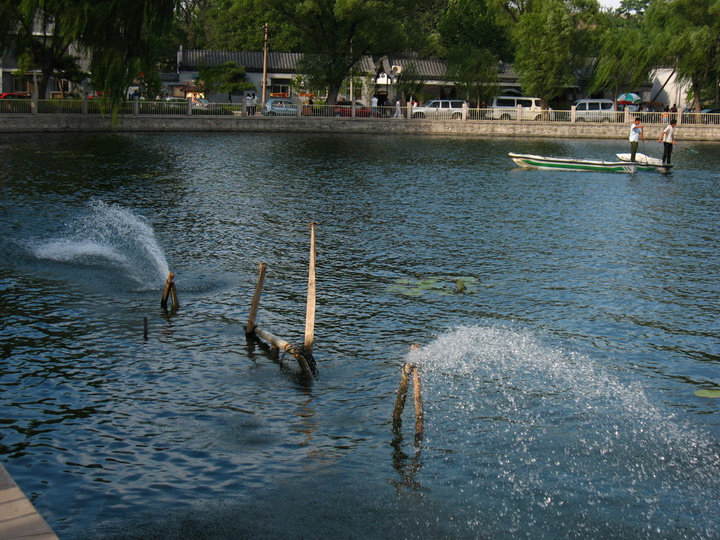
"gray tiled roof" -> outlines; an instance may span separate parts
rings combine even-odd
[[[248,52],[226,51],[196,50],[181,50],[179,56],[179,70],[184,71],[195,71],[204,61],[207,65],[212,66],[232,61],[245,68],[247,72],[261,72],[263,65],[263,51]],[[292,73],[296,71],[296,67],[303,54],[299,53],[272,52],[268,53],[268,72],[283,72]],[[363,71],[369,73],[375,73],[374,65],[370,56],[366,56],[361,59],[360,67]]]

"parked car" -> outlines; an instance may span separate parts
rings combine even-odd
[[[466,102],[463,100],[442,100],[441,99],[428,101],[424,106],[413,107],[412,118],[416,118],[423,119],[427,118],[432,119],[461,119],[463,107]]]
[[[534,97],[498,96],[492,100],[486,116],[488,119],[511,120],[517,120],[518,107],[522,105],[522,120],[541,120],[542,116],[541,99]]]
[[[167,97],[163,100],[166,105],[165,106],[168,110],[173,111],[187,111],[188,107],[188,100],[184,98],[178,97]]]
[[[706,124],[720,124],[720,108],[712,108],[708,109],[704,109],[701,111],[702,117],[702,122]]]
[[[261,111],[262,116],[298,116],[298,110],[297,105],[288,99],[280,98],[269,98],[266,102]]]
[[[2,93],[0,96],[0,100],[5,100],[0,105],[0,113],[29,113],[31,104],[25,100],[30,100],[30,95],[25,93]]]
[[[581,99],[574,103],[576,110],[576,121],[581,122],[587,121],[598,122],[614,122],[617,118],[614,101],[610,99]]]
[[[341,101],[336,103],[333,113],[335,117],[352,117],[352,107],[350,101]],[[372,109],[359,102],[355,101],[355,117],[379,117],[379,113],[377,111],[373,114]]]

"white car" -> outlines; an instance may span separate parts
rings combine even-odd
[[[461,119],[463,112],[463,106],[467,103],[463,100],[442,100],[441,99],[428,101],[424,106],[414,107],[412,113],[412,118],[427,119]]]

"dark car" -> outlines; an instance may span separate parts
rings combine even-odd
[[[335,117],[352,117],[352,106],[350,101],[342,101],[337,103],[336,104],[333,113]],[[372,109],[359,102],[355,102],[355,117],[379,117],[379,113],[377,111],[373,113]]]
[[[705,124],[720,124],[720,108],[713,108],[709,109],[705,109],[701,111],[702,117],[702,122]]]

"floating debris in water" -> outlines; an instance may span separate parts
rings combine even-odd
[[[429,293],[440,295],[468,294],[477,292],[478,282],[477,278],[470,276],[453,277],[432,276],[422,279],[403,278],[398,280],[388,288],[390,291],[397,292],[406,296],[418,296]]]

